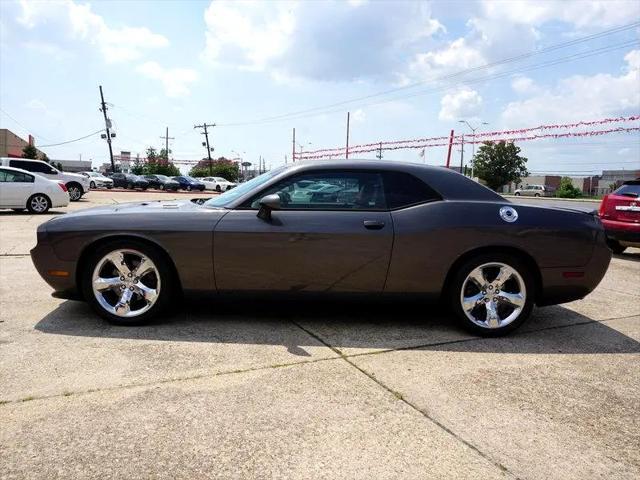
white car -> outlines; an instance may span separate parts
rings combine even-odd
[[[0,166],[12,167],[22,169],[27,171],[55,181],[59,181],[65,184],[68,190],[71,201],[77,201],[90,190],[90,182],[88,178],[80,174],[70,173],[60,171],[49,164],[41,160],[18,158],[0,158]]]
[[[207,177],[199,179],[205,186],[205,190],[214,190],[220,192],[228,190],[235,187],[237,184],[233,182],[228,181],[221,177]]]
[[[51,208],[68,206],[70,200],[67,188],[64,183],[47,179],[37,174],[33,174],[22,169],[0,166],[0,208],[5,209],[10,208],[17,211],[28,209],[31,213],[44,214]]]
[[[112,179],[105,176],[98,172],[90,171],[80,172],[80,174],[88,178],[90,183],[90,189],[105,188],[109,189],[113,188],[114,183]]]

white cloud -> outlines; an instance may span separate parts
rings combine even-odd
[[[142,64],[137,67],[136,71],[144,76],[161,82],[167,96],[172,97],[179,97],[188,95],[190,92],[188,85],[198,80],[199,76],[195,70],[183,68],[165,68],[153,60]]]
[[[21,14],[18,18],[18,22],[27,27],[32,29],[42,24],[54,24],[67,34],[73,39],[81,39],[97,46],[106,61],[111,63],[138,59],[142,57],[144,50],[166,47],[169,43],[167,38],[162,35],[152,32],[147,27],[132,27],[126,26],[115,28],[109,27],[103,18],[92,11],[90,4],[79,4],[71,0],[64,0],[45,2],[33,2],[25,0],[20,0]]]
[[[465,88],[453,93],[444,95],[441,101],[441,108],[439,114],[439,120],[450,121],[462,119],[470,119],[478,116],[482,108],[483,100],[477,91]]]
[[[627,65],[622,73],[618,76],[602,73],[591,76],[576,75],[560,80],[555,87],[540,92],[524,100],[509,103],[502,113],[503,122],[510,127],[518,126],[599,118],[609,115],[637,113],[640,103],[640,50],[633,50],[624,57]]]
[[[400,71],[415,50],[416,43],[444,30],[444,26],[431,16],[429,4],[409,2],[396,2],[390,15],[389,5],[377,2],[280,2],[213,0],[205,11],[206,35],[206,46],[202,56],[210,64],[265,71],[283,81],[289,77],[319,80],[352,80],[370,77],[391,77],[394,71]]]
[[[544,1],[536,0],[512,0],[501,2],[484,0],[482,4],[484,15],[488,18],[519,24],[524,24],[537,26],[550,21],[560,21],[572,24],[578,28],[591,27],[603,27],[626,24],[633,18],[637,18],[640,14],[640,2],[625,0],[548,0]]]
[[[426,53],[417,54],[409,67],[411,74],[422,79],[433,79],[437,77],[451,72],[470,68],[482,65],[486,63],[483,53],[477,48],[469,46],[469,42],[464,38],[458,38],[440,50],[430,51]]]
[[[519,94],[530,94],[536,92],[538,88],[535,83],[531,78],[525,76],[519,75],[514,77],[511,83],[511,86],[514,91]]]
[[[354,123],[361,123],[365,122],[366,116],[365,112],[361,109],[357,109],[350,115],[351,119]]]

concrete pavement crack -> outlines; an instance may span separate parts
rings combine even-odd
[[[469,441],[465,439],[415,404],[407,399],[402,395],[350,360],[349,356],[342,354],[342,352],[328,343],[321,337],[292,320],[293,324],[324,345],[339,355],[341,359],[370,379],[380,387],[396,397],[400,401],[421,415],[429,421],[447,433],[455,439],[476,453],[499,469],[513,478],[519,478],[507,469],[508,468],[485,453]]]

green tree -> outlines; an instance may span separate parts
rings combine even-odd
[[[41,160],[42,160],[48,163],[51,163],[51,161],[48,156],[44,153],[43,154],[41,158]]]
[[[582,194],[581,190],[574,186],[570,178],[568,177],[563,177],[560,182],[560,185],[556,192],[556,196],[562,198],[577,198],[583,195]]]
[[[31,145],[32,144],[28,144],[23,148],[22,153],[22,158],[33,159],[37,159],[38,157],[38,152],[35,146]]]
[[[526,167],[527,158],[519,155],[521,149],[512,142],[499,141],[501,142],[485,142],[478,150],[474,157],[474,167],[476,175],[481,179],[485,181],[488,187],[495,190],[511,182],[518,183],[522,177],[526,177],[528,174]]]
[[[131,170],[135,175],[156,174],[171,176],[177,176],[181,174],[178,168],[173,163],[168,160],[168,154],[165,149],[161,149],[159,153],[154,147],[148,147],[146,151],[146,160],[142,160],[138,158],[134,159],[134,164]]]
[[[216,160],[212,160],[210,168],[208,159],[204,159],[190,170],[189,175],[195,177],[199,177],[216,176],[224,178],[229,181],[236,182],[240,176],[239,168],[237,163],[223,157],[221,157]]]

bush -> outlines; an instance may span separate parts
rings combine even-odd
[[[575,187],[572,183],[571,179],[568,177],[563,177],[560,182],[560,186],[556,192],[556,196],[560,198],[578,198],[582,196],[581,190]]]

